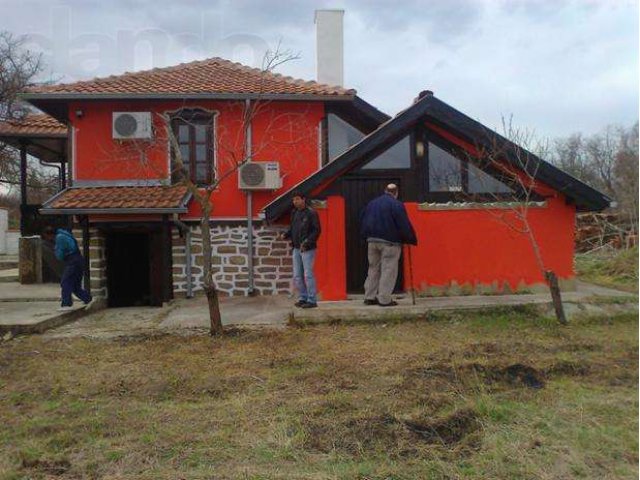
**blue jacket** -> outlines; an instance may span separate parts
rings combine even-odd
[[[55,257],[62,261],[68,256],[74,253],[79,253],[78,243],[70,232],[64,229],[57,229],[56,233],[55,242]]]
[[[369,202],[362,214],[361,219],[361,235],[364,239],[375,238],[386,240],[393,243],[404,243],[417,245],[417,239],[414,229],[409,220],[404,204],[389,194],[386,193]]]

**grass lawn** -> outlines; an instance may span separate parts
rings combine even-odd
[[[575,262],[576,272],[582,280],[608,287],[615,288],[638,293],[638,246],[627,250],[602,251],[585,254],[577,254]]]
[[[565,328],[524,309],[481,314],[473,313],[443,315],[435,321],[379,325],[323,326],[272,332],[239,333],[222,338],[162,336],[115,341],[49,340],[35,335],[0,344],[0,478],[84,478],[189,479],[210,478],[355,479],[476,478],[489,479],[638,478],[638,319],[636,314],[580,320]]]

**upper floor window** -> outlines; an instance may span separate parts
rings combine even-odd
[[[171,120],[173,132],[178,143],[184,168],[184,175],[197,185],[207,185],[212,183],[215,177],[214,126],[214,117],[212,113],[201,110],[183,110],[173,115]],[[174,178],[179,178],[176,174],[177,170],[175,154],[172,158],[172,170]]]

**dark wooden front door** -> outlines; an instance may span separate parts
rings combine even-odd
[[[109,307],[142,306],[161,306],[164,302],[173,298],[171,252],[171,234],[166,225],[155,225],[148,227],[135,226],[118,228],[114,227],[108,229],[106,247],[108,302]]]
[[[106,250],[107,270],[108,305],[112,307],[143,306],[153,304],[150,277],[150,245],[148,233],[116,232],[107,236]]]
[[[367,178],[344,178],[344,193],[346,213],[345,217],[347,257],[347,293],[363,293],[365,280],[367,275],[368,265],[366,240],[360,238],[360,216],[369,201],[382,194],[386,185],[390,183],[397,184],[402,192],[399,178],[389,177],[371,177]],[[395,291],[401,291],[403,283],[402,268],[400,268],[396,284]],[[399,264],[402,265],[402,257]]]

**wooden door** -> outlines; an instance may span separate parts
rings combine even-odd
[[[367,178],[344,178],[345,218],[347,257],[347,293],[363,293],[368,267],[366,240],[360,237],[360,218],[363,211],[369,201],[382,194],[386,185],[394,182],[402,191],[399,177],[369,177]],[[402,291],[403,279],[402,269],[400,266],[396,286],[394,291]],[[399,264],[402,266],[402,256]]]

